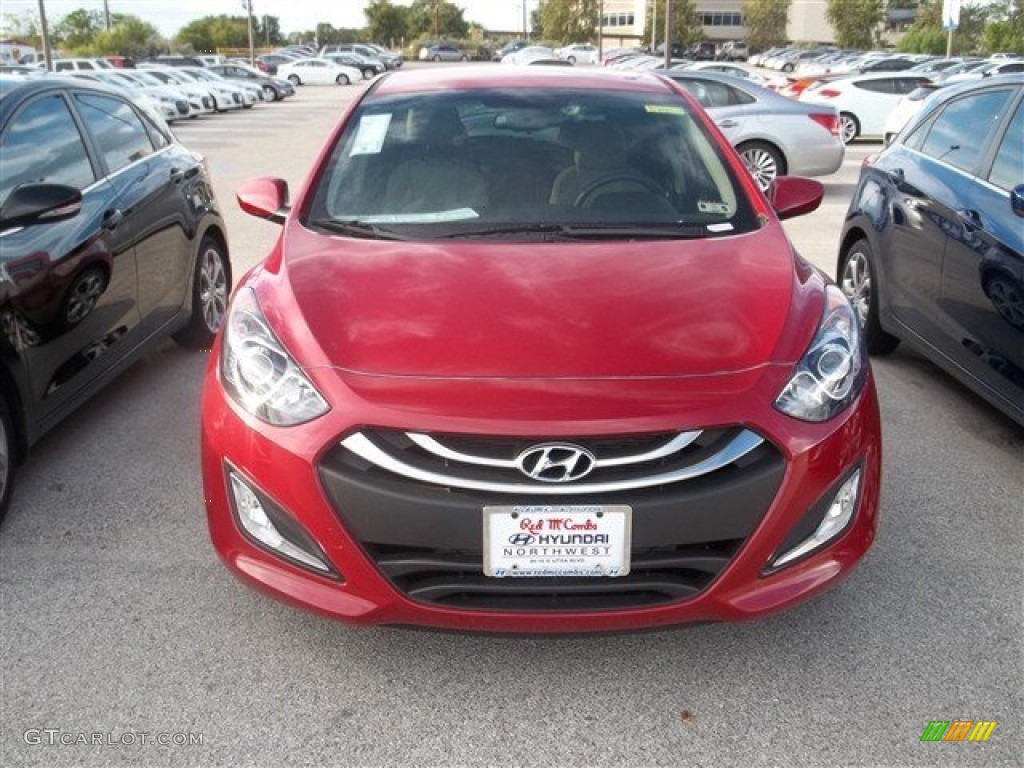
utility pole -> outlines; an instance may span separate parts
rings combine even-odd
[[[650,47],[653,54],[656,50],[657,33],[658,11],[658,0],[652,0],[652,25],[650,39]]]
[[[529,41],[528,22],[527,0],[522,0],[523,28],[523,36],[525,40]]]
[[[598,60],[600,64],[603,59],[603,37],[604,7],[603,0],[599,0],[597,25],[598,33]]]
[[[672,51],[672,37],[673,15],[672,0],[666,0],[665,27],[665,40],[664,67],[667,71],[671,67]]]
[[[47,71],[52,71],[53,67],[52,60],[52,53],[50,43],[44,4],[44,0],[38,0],[40,20],[40,26],[42,43],[44,54],[45,66]]]
[[[252,0],[243,0],[242,4],[244,9],[247,11],[248,27],[249,51],[249,60],[250,66],[255,66],[255,52],[254,37]]]
[[[435,42],[439,42],[439,15],[441,0],[435,0],[434,5],[434,34]]]
[[[104,7],[105,23],[106,31],[110,32],[111,26],[111,18],[109,8],[108,0],[104,0]]]

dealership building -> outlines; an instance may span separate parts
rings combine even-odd
[[[651,42],[644,39],[645,24],[648,7],[653,4],[650,0],[604,0],[601,23],[601,33],[606,45],[632,45]],[[747,31],[742,18],[742,0],[696,0],[697,13],[701,17],[705,38],[712,41],[738,40],[746,37]],[[794,42],[815,42],[828,43],[834,41],[833,32],[825,17],[825,0],[791,0],[787,28],[787,38]],[[664,40],[664,19],[657,19],[658,41]]]

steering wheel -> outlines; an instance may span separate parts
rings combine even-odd
[[[574,207],[588,207],[598,195],[597,192],[604,187],[617,183],[627,183],[635,185],[660,197],[664,197],[664,191],[653,181],[647,177],[637,173],[629,172],[612,173],[596,180],[582,189],[573,203]]]

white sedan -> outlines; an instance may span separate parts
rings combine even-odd
[[[555,54],[560,58],[572,64],[591,65],[598,63],[598,52],[596,46],[589,44],[572,44],[555,50]]]
[[[359,82],[364,78],[361,71],[353,67],[342,65],[324,58],[305,58],[286,64],[279,65],[276,77],[287,79],[295,86],[307,84],[331,84],[346,85]]]
[[[858,138],[882,138],[888,117],[902,98],[928,82],[928,78],[915,73],[901,72],[882,73],[850,76],[843,78],[820,81],[804,90],[798,99],[804,103],[835,106],[840,115],[840,135],[844,143],[848,144]]]

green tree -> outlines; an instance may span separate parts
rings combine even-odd
[[[102,12],[79,9],[68,13],[53,29],[53,38],[69,49],[77,49],[90,45],[94,40],[98,32],[105,28],[104,16]]]
[[[1012,10],[1008,3],[1002,0],[1004,4],[996,3],[989,5],[965,5],[961,8],[959,28],[953,34],[952,54],[959,55],[978,53],[987,48],[987,40],[993,33],[989,31],[992,26],[991,19],[1001,18],[1002,9]],[[899,44],[900,50],[907,52],[927,53],[944,55],[947,49],[947,32],[942,29],[942,0],[927,0],[919,8],[915,23],[908,31]]]
[[[565,43],[581,43],[591,41],[595,36],[595,26],[598,21],[598,0],[544,0],[538,8],[543,40],[558,41]]]
[[[982,41],[985,52],[990,53],[1002,52],[1024,54],[1024,12],[1021,7],[1021,0],[999,0],[989,6],[989,18],[983,32]]]
[[[179,46],[188,47],[197,52],[212,52],[219,48],[248,48],[248,18],[241,16],[218,15],[220,16],[208,16],[191,22],[180,30],[175,38]]]
[[[770,47],[784,43],[787,39],[787,28],[788,16],[791,0],[745,0],[742,7],[744,22],[748,30],[747,41],[749,48],[753,50],[765,50]]]
[[[281,45],[284,39],[281,30],[279,17],[267,15],[263,16],[254,17],[254,32],[255,44],[258,46],[268,46]]]
[[[370,39],[376,42],[388,45],[394,45],[399,41],[405,39],[409,33],[409,9],[403,6],[396,6],[388,0],[375,0],[364,10],[368,22],[367,33]]]
[[[704,36],[700,15],[697,13],[695,0],[673,0],[672,7],[672,23],[673,29],[672,42],[687,45],[703,40]],[[654,6],[649,6],[646,18],[644,37],[645,41],[650,39],[655,11],[658,24],[656,45],[660,45],[665,41],[664,27],[666,12],[666,0],[655,0]]]
[[[844,48],[869,49],[877,43],[879,26],[886,18],[886,0],[826,0],[826,17],[835,32],[836,44]]]
[[[407,10],[408,32],[412,38],[424,36],[457,39],[465,39],[470,31],[468,23],[463,17],[463,11],[459,6],[445,0],[414,0]]]
[[[120,55],[139,59],[154,56],[167,51],[169,46],[153,25],[133,15],[118,15],[115,20],[113,16],[111,29],[98,32],[91,47],[93,55]]]

